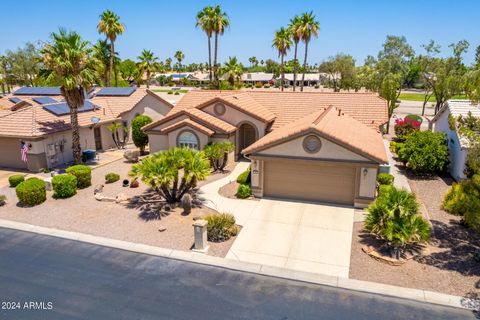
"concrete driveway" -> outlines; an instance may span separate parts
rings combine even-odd
[[[337,206],[308,202],[266,198],[259,200],[240,200],[223,198],[217,193],[220,187],[233,180],[248,167],[248,163],[239,163],[229,176],[206,185],[201,188],[207,201],[207,206],[221,212],[229,212],[235,215],[238,224],[243,228],[226,256],[226,258],[298,270],[344,277],[347,279],[349,272],[354,211],[352,207]]]

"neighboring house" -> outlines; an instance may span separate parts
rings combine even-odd
[[[258,72],[256,73],[246,73],[242,74],[241,78],[241,82],[255,85],[256,83],[267,84],[273,82],[275,79],[275,75],[272,73],[268,73]]]
[[[468,154],[468,141],[460,136],[455,128],[450,128],[449,121],[449,117],[451,116],[456,118],[460,116],[467,116],[469,112],[476,117],[480,117],[480,105],[474,104],[467,100],[449,100],[438,112],[430,122],[433,132],[443,132],[447,134],[447,140],[449,151],[450,163],[449,168],[449,172],[455,180],[460,180],[465,178],[464,172],[467,154]]]
[[[338,78],[341,75],[337,74],[332,76],[332,75],[325,73],[306,73],[305,76],[304,82],[304,86],[310,86],[321,85],[325,83],[329,80],[334,76]],[[292,73],[286,73],[285,76],[285,83],[290,84],[288,85],[293,85],[294,79],[294,74]],[[296,80],[296,85],[299,86],[301,85],[302,79],[303,74],[298,72]]]
[[[73,161],[72,148],[72,138],[69,108],[60,94],[59,88],[24,87],[0,99],[0,105],[9,108],[0,112],[0,167],[4,167],[37,171],[43,168],[51,168]],[[130,128],[132,119],[137,115],[144,114],[157,121],[170,111],[173,106],[149,90],[130,88],[100,88],[88,94],[85,105],[80,108],[78,115],[81,149],[105,150],[115,147],[111,132],[106,128],[114,122],[122,123],[124,127]],[[20,148],[24,142],[30,147],[27,158],[27,162],[22,162]]]
[[[364,207],[374,199],[376,187],[376,177],[379,166],[388,163],[382,137],[380,133],[388,118],[386,101],[374,94],[368,93],[317,93],[250,91],[218,91],[194,90],[186,94],[165,117],[144,127],[144,131],[149,135],[150,151],[155,152],[178,146],[186,146],[202,150],[209,142],[228,140],[236,144],[235,158],[245,157],[252,160],[252,190],[257,197],[269,196],[337,203]]]

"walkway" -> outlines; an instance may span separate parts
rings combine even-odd
[[[404,188],[408,191],[410,192],[411,190],[407,177],[405,175],[405,170],[402,168],[400,168],[393,156],[389,146],[390,142],[388,140],[384,140],[385,147],[388,159],[390,166],[390,174],[391,174],[395,177],[394,181],[394,185],[398,188]]]

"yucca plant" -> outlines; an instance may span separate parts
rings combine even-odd
[[[397,189],[394,187],[390,187],[384,191],[380,193],[379,197],[367,208],[368,214],[365,221],[365,228],[373,234],[386,241],[387,244],[392,247],[394,255],[398,260],[406,245],[421,243],[427,241],[430,235],[430,225],[418,212],[419,206],[414,194],[409,192],[404,189]]]

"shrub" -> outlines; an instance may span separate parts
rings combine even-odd
[[[378,191],[378,193],[379,195],[386,192],[390,192],[391,188],[393,188],[393,186],[391,185],[380,185]]]
[[[10,187],[15,187],[21,183],[21,182],[25,181],[25,179],[24,175],[18,174],[17,175],[13,175],[8,178],[9,183]]]
[[[250,168],[249,168],[238,176],[236,181],[240,184],[249,184],[251,179],[251,172]]]
[[[319,89],[321,87],[319,85],[315,85],[314,87],[315,89]]]
[[[405,119],[397,118],[395,121],[394,131],[396,135],[399,140],[403,140],[410,134],[420,129],[421,122],[410,118],[403,118]]]
[[[262,88],[263,86],[264,85],[260,82],[256,82],[258,83],[255,83],[255,88]]]
[[[75,165],[66,169],[66,173],[73,175],[77,178],[77,187],[80,189],[86,188],[90,186],[91,186],[91,169],[89,166],[83,165]]]
[[[406,245],[424,242],[428,240],[430,235],[430,224],[418,214],[418,209],[419,205],[414,194],[409,192],[404,189],[397,189],[394,187],[389,187],[381,192],[378,197],[367,209],[368,213],[365,222],[365,228],[388,243],[394,250],[396,258],[399,258],[401,251]]]
[[[174,94],[175,95],[179,95],[180,94],[177,90]]]
[[[407,164],[407,167],[417,173],[431,173],[444,171],[448,163],[448,151],[445,133],[436,133],[429,131],[416,131],[407,136],[404,146],[400,150],[397,143],[398,154],[401,161]]]
[[[135,145],[135,146],[139,148],[141,153],[143,154],[145,149],[145,147],[148,143],[149,142],[148,137],[149,136],[140,129],[153,121],[149,116],[143,115],[138,115],[133,119],[131,124],[132,128],[132,138]]]
[[[19,184],[16,188],[16,195],[20,202],[26,205],[30,206],[34,206],[43,203],[46,199],[46,188],[45,183],[43,180],[36,178],[30,178]]]
[[[207,221],[207,234],[208,240],[216,242],[225,241],[236,235],[238,233],[238,229],[235,223],[235,219],[233,215],[228,213],[216,213],[205,216],[205,220]]]
[[[390,150],[392,153],[396,153],[397,151],[397,142],[395,141],[390,141]]]
[[[7,200],[6,196],[4,195],[0,195],[0,206],[4,206],[6,204]]]
[[[265,88],[270,88],[270,85],[268,84],[266,84],[262,87]]]
[[[480,143],[474,143],[470,148],[467,155],[466,162],[466,166],[464,171],[465,175],[469,178],[473,176],[475,174],[480,174]]]
[[[445,195],[442,204],[442,209],[452,214],[457,215],[465,215],[469,212],[480,212],[480,191],[479,189],[472,180],[465,180],[460,182],[453,185]]]
[[[250,197],[252,193],[251,187],[249,185],[245,184],[240,184],[237,189],[236,196],[238,198],[244,199]]]
[[[377,177],[377,182],[381,185],[393,185],[394,180],[394,176],[390,174],[386,173],[379,173]]]
[[[471,210],[471,211],[466,212],[464,216],[464,219],[468,226],[470,227],[477,232],[480,233],[480,210],[475,211]]]
[[[227,165],[228,161],[229,153],[235,150],[235,145],[229,141],[223,141],[218,143],[214,142],[209,143],[204,147],[203,151],[209,160],[212,168],[214,172],[217,171],[223,171]]]
[[[106,183],[113,183],[119,180],[120,180],[120,175],[112,172],[105,174],[105,179]]]
[[[167,94],[169,94],[169,95],[174,93],[172,92],[174,91],[168,91]]]
[[[54,191],[53,198],[68,198],[76,194],[77,186],[77,179],[75,176],[67,174],[60,174],[62,175],[57,175],[52,178],[52,186]]]

